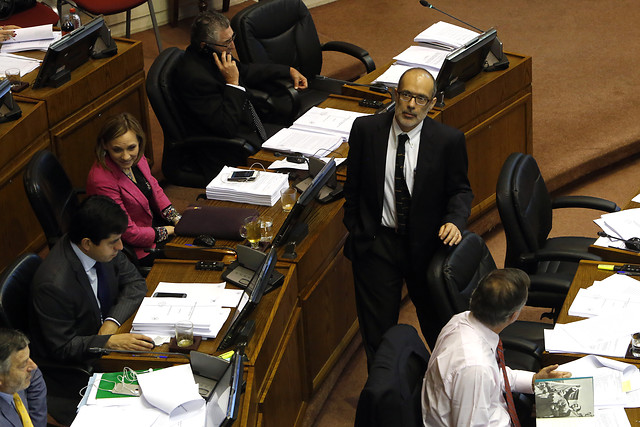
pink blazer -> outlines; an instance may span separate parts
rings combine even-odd
[[[152,214],[151,207],[147,199],[140,190],[107,155],[106,163],[110,170],[105,170],[98,162],[94,163],[87,178],[86,189],[88,195],[101,195],[108,196],[121,206],[128,216],[128,226],[122,237],[123,241],[132,246],[138,258],[142,258],[149,254],[144,252],[144,248],[155,248],[155,232],[152,226]],[[147,159],[143,156],[137,165],[151,186],[154,198],[160,212],[171,204],[169,200],[155,178],[151,174]]]

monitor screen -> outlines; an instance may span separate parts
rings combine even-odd
[[[273,246],[265,257],[262,263],[255,273],[249,284],[242,294],[229,327],[224,336],[217,350],[222,350],[227,348],[236,342],[248,316],[259,302],[268,284],[277,262],[277,251]]]
[[[273,240],[273,247],[279,247],[287,243],[292,231],[296,224],[301,223],[306,217],[310,211],[309,207],[313,199],[317,196],[320,191],[335,174],[336,168],[336,164],[334,159],[330,159],[316,175],[307,189],[301,194],[276,235]]]
[[[86,24],[65,35],[59,40],[51,44],[48,49],[37,76],[32,87],[37,88],[48,86],[53,87],[58,87],[70,80],[70,73],[77,68],[89,60],[92,56],[94,46],[99,36],[103,37],[105,24],[103,17],[99,16]]]
[[[450,53],[445,60],[436,79],[436,93],[444,92],[446,98],[451,98],[464,91],[464,83],[481,72],[484,67],[486,58],[497,35],[496,29],[491,29],[480,35],[472,41]]]
[[[244,366],[243,361],[243,353],[237,352],[233,355],[231,363],[215,386],[207,404],[206,427],[224,427],[232,425],[234,420],[237,418],[242,390],[243,370]]]

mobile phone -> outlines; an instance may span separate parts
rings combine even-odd
[[[234,171],[228,179],[228,181],[238,181],[242,182],[247,181],[252,181],[256,179],[257,173],[256,171]]]
[[[152,296],[162,298],[162,297],[181,298],[186,298],[188,294],[184,293],[180,293],[164,292],[157,292],[152,295]]]

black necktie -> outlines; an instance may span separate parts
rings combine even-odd
[[[250,113],[256,131],[260,137],[263,142],[267,140],[267,135],[264,127],[256,111],[251,102],[247,98],[245,105]]]
[[[96,261],[95,268],[97,279],[97,295],[99,300],[103,321],[107,316],[111,307],[110,297],[109,292],[109,288],[102,263]]]
[[[406,234],[407,232],[411,200],[411,196],[406,182],[404,173],[405,153],[405,144],[409,139],[408,134],[400,134],[398,137],[398,143],[396,155],[396,159],[394,184],[396,204],[397,226],[397,230],[398,234]]]

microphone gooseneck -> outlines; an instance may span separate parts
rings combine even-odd
[[[423,6],[428,8],[433,9],[457,21],[462,23],[467,26],[472,28],[482,33],[486,32],[452,15],[437,8],[425,0],[419,0],[419,3]]]

